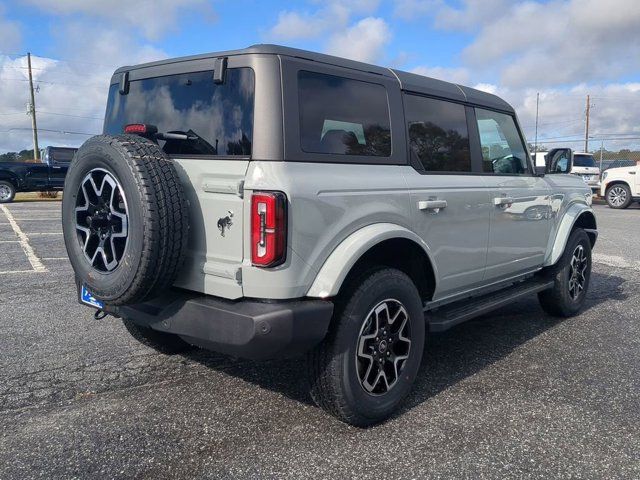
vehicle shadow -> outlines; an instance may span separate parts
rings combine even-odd
[[[532,297],[460,325],[444,333],[430,335],[425,348],[425,354],[415,386],[408,400],[397,415],[409,410],[453,385],[507,356],[518,347],[562,322],[562,320],[547,315],[540,307],[536,298]],[[304,358],[257,362],[241,360],[200,350],[184,355],[191,360],[306,404],[311,404],[306,379],[306,363]],[[623,288],[626,278],[593,272],[585,311],[595,308],[605,301],[624,301],[628,295]]]

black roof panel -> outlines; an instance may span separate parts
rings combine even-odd
[[[114,75],[127,71],[191,61],[226,56],[253,54],[269,54],[301,58],[309,60],[372,73],[388,77],[397,78],[403,90],[455,100],[510,112],[514,111],[512,107],[498,96],[468,87],[416,74],[365,63],[325,54],[271,44],[256,44],[244,49],[224,51],[162,60],[133,66],[125,66],[117,69]]]

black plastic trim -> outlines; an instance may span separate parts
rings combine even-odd
[[[295,356],[304,353],[319,343],[326,334],[333,311],[333,302],[316,299],[302,299],[286,301],[239,300],[233,301],[178,289],[172,289],[153,301],[125,307],[105,307],[105,311],[116,316],[127,318],[142,326],[178,335],[190,343],[207,349],[239,357],[257,360]]]

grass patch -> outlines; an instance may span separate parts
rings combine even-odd
[[[15,197],[14,202],[29,202],[50,201],[57,202],[61,201],[62,197],[62,192],[53,192],[57,194],[55,198],[49,197],[42,197],[41,194],[49,195],[51,192],[18,192]]]

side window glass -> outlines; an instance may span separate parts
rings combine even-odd
[[[413,95],[404,95],[406,121],[408,126],[410,154],[417,158],[427,172],[471,172],[471,164],[469,139],[464,106],[456,103]]]
[[[526,150],[516,127],[514,118],[509,115],[492,111],[476,108],[476,114],[482,150],[483,166],[483,171],[487,173],[506,174],[515,175],[529,173],[530,169],[528,164]]]
[[[382,85],[336,76],[301,70],[298,75],[301,147],[304,152],[345,155],[382,156],[387,157],[391,155],[391,134],[389,109],[386,90]]]

